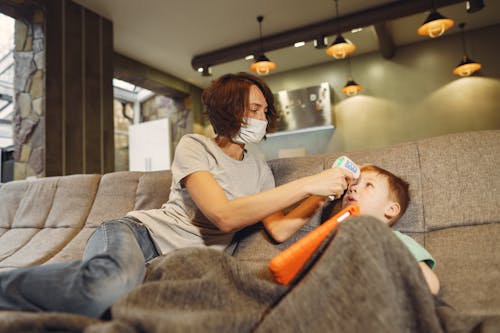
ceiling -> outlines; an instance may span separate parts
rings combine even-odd
[[[116,52],[177,77],[201,88],[208,86],[213,78],[229,72],[248,71],[252,60],[239,59],[212,67],[212,77],[204,77],[193,68],[191,64],[193,57],[258,39],[259,35],[259,27],[256,17],[263,14],[262,33],[264,38],[335,18],[335,2],[331,0],[255,0],[251,1],[233,0],[213,0],[209,1],[189,0],[150,0],[146,1],[128,0],[73,0],[77,3],[113,21],[114,37],[114,48]],[[440,13],[454,20],[455,24],[447,34],[459,32],[458,22],[467,22],[466,30],[473,29],[500,23],[500,0],[484,0],[485,8],[474,13],[466,12],[466,0],[450,5],[439,7],[440,0],[435,3]],[[308,41],[302,48],[287,47],[265,52],[267,56],[278,64],[275,73],[336,60],[327,56],[324,49],[314,49],[312,41]],[[425,19],[430,11],[426,10],[420,13],[391,20],[386,22],[387,31],[392,38],[397,51],[397,47],[427,39],[416,33],[417,28]],[[342,34],[358,47],[354,56],[379,50],[378,38],[373,26],[367,26],[357,33],[347,32]],[[339,5],[339,13],[341,17],[389,4],[398,5],[406,0],[340,0]],[[329,36],[328,42],[333,41],[333,36]]]

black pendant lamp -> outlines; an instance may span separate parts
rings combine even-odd
[[[356,50],[356,46],[350,41],[342,36],[340,28],[339,12],[338,7],[338,0],[335,0],[336,8],[336,18],[338,26],[338,33],[335,39],[331,45],[326,51],[326,54],[333,57],[337,59],[343,59],[347,56],[351,54]]]
[[[254,63],[250,67],[251,70],[259,75],[266,75],[270,72],[276,68],[276,64],[268,59],[265,55],[263,50],[262,37],[262,26],[263,16],[257,16],[257,20],[259,23],[260,45],[260,54],[257,55]]]
[[[346,84],[345,85],[341,90],[343,93],[350,97],[356,95],[362,90],[362,86],[360,85],[352,79],[351,68],[351,64],[350,57],[347,58],[348,64],[348,79]]]
[[[349,78],[346,84],[341,90],[343,93],[350,97],[356,95],[362,90],[362,86],[360,85],[351,78]]]
[[[417,33],[423,36],[428,36],[434,38],[441,36],[445,31],[449,29],[453,26],[454,22],[453,20],[445,17],[435,10],[434,1],[432,1],[432,8],[430,13],[422,25],[418,28]]]
[[[461,76],[469,76],[482,68],[481,64],[476,62],[469,58],[466,51],[465,36],[465,30],[464,32],[465,23],[460,23],[459,28],[461,29],[461,33],[463,52],[463,56],[462,61],[453,69],[453,74]]]

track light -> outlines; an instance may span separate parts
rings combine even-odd
[[[203,76],[208,77],[206,76],[210,76],[212,75],[212,71],[210,66],[205,66],[198,68],[198,73],[199,71],[202,75]]]
[[[466,9],[468,13],[473,13],[478,11],[484,8],[484,4],[483,0],[468,0],[470,1],[466,1]]]
[[[276,64],[268,59],[265,55],[263,50],[262,37],[262,22],[264,17],[263,16],[259,16],[258,15],[257,20],[259,23],[260,45],[260,53],[256,58],[255,62],[250,66],[250,69],[260,75],[267,75],[268,73],[276,68]]]
[[[327,42],[328,44],[327,37],[323,36],[316,38],[313,41],[314,47],[317,49],[322,49],[327,47]]]
[[[422,25],[417,30],[418,34],[424,36],[428,36],[434,38],[441,36],[444,32],[452,27],[454,23],[454,21],[450,19],[445,17],[435,10],[434,1],[432,1],[432,8],[430,13]]]
[[[343,59],[347,56],[351,54],[356,50],[356,46],[351,42],[347,39],[344,38],[341,34],[339,15],[338,4],[338,0],[335,0],[336,8],[336,19],[338,27],[337,26],[338,33],[334,41],[331,45],[326,51],[326,54],[333,57],[337,59]]]
[[[465,30],[464,32],[465,23],[460,23],[459,28],[461,29],[461,33],[463,52],[463,56],[462,61],[453,69],[453,74],[461,76],[469,76],[482,68],[481,64],[474,61],[469,58],[466,51],[465,36]]]

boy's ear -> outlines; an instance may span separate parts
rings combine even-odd
[[[401,210],[400,204],[396,202],[391,202],[386,208],[384,214],[389,220],[390,220],[399,214]]]

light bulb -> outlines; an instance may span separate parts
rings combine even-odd
[[[473,63],[464,64],[456,67],[453,73],[463,77],[466,77],[471,75],[482,68],[481,64],[471,62]]]
[[[346,89],[344,91],[345,94],[350,97],[355,95],[360,91],[359,87],[355,86],[348,86],[350,87],[346,87]]]
[[[441,36],[444,33],[445,29],[445,25],[443,21],[442,20],[438,20],[433,22],[427,23],[429,24],[428,33],[429,37],[434,38]]]
[[[339,46],[336,47],[333,54],[334,58],[339,59],[344,59],[346,56],[346,52],[344,47],[339,45]]]
[[[352,80],[349,80],[346,84],[341,90],[343,93],[350,97],[358,94],[362,89],[362,87],[358,84]]]
[[[471,70],[467,68],[464,68],[459,71],[458,72],[459,75],[463,77],[469,76],[473,73],[472,72]]]
[[[265,75],[269,74],[269,67],[267,62],[259,62],[257,65],[257,73],[260,75]]]

